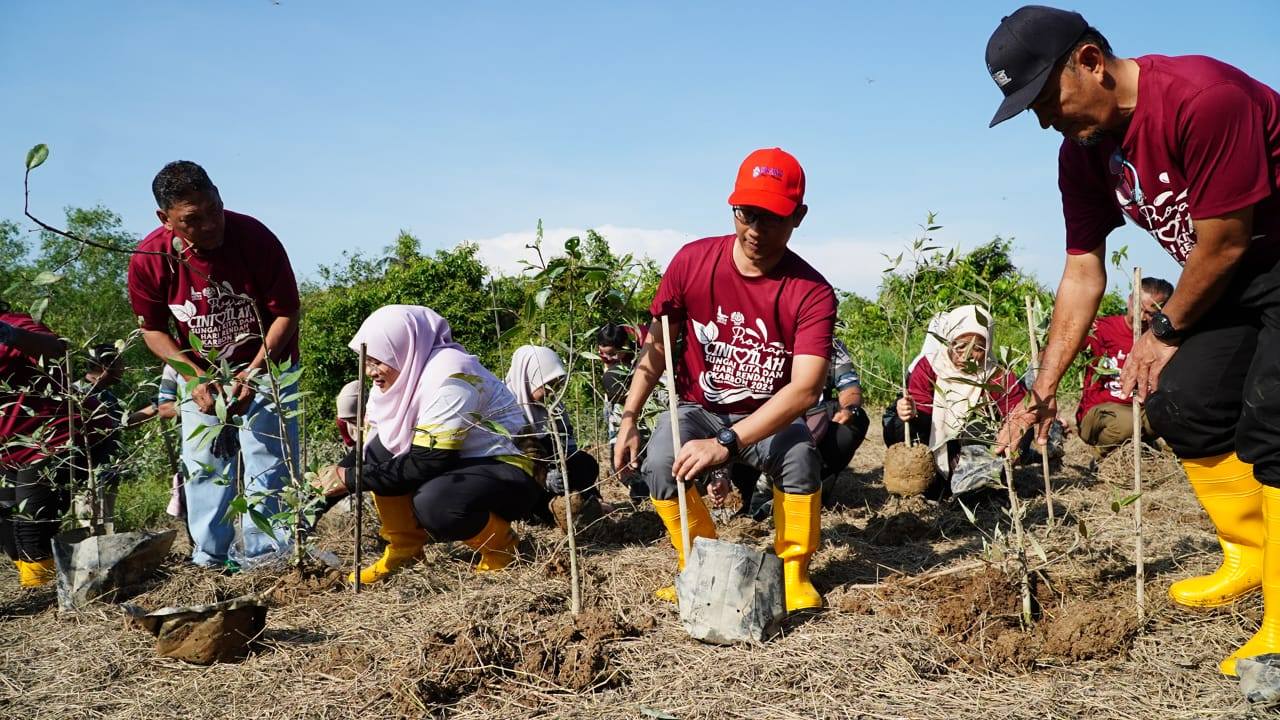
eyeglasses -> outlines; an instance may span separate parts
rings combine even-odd
[[[749,206],[732,206],[732,208],[735,218],[744,225],[752,226],[758,223],[777,223],[787,219],[783,216],[781,216],[763,209]]]
[[[1119,176],[1119,182],[1116,189],[1117,195],[1123,208],[1135,203],[1142,205],[1145,201],[1145,197],[1140,185],[1136,169],[1132,163],[1128,162],[1122,148],[1117,148],[1110,158],[1109,168],[1112,175]]]

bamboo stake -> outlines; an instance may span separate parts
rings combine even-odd
[[[1145,568],[1142,529],[1142,492],[1141,465],[1141,409],[1136,389],[1131,399],[1132,407],[1132,430],[1134,489],[1134,517],[1136,536],[1135,569],[1137,615],[1140,625],[1145,619]],[[1141,269],[1135,266],[1133,273],[1132,294],[1131,299],[1132,309],[1131,320],[1133,340],[1135,347],[1141,335]]]
[[[669,317],[664,314],[661,318],[665,361],[667,374],[666,380],[673,445],[673,457],[678,457],[681,449],[681,438],[679,426],[678,405],[674,376],[675,370],[672,346],[674,341],[670,330]],[[683,559],[686,562],[691,550],[685,485],[680,479],[676,478]]]
[[[1048,442],[1040,449],[1045,489],[1045,499],[1047,510],[1047,529],[1051,529],[1055,523],[1055,516],[1052,491],[1050,463],[1048,451]],[[1030,296],[1024,296],[1029,338],[1029,349],[1038,374],[1040,368],[1040,361],[1038,340],[1032,302]]]
[[[1032,606],[1029,576],[1030,572],[1026,554],[1026,549],[1020,502],[1016,492],[1014,481],[1014,468],[1011,454],[1006,452],[1004,462],[1010,504],[1009,513],[1012,523],[1019,567],[1021,599],[1021,615],[1024,628],[1030,628],[1032,621]]]
[[[551,435],[562,479],[565,508],[565,519],[570,565],[571,595],[571,614],[578,615],[581,611],[581,596],[576,539],[576,533],[571,502],[571,492],[565,447],[557,430],[557,424],[554,417],[548,416],[548,429]],[[557,403],[563,412],[561,403]]]
[[[363,503],[363,472],[365,409],[365,391],[367,348],[365,343],[360,344],[356,420],[355,496],[355,549],[354,554],[355,570],[354,593],[359,594],[361,590]]]

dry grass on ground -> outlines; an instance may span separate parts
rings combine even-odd
[[[255,573],[225,579],[170,558],[161,577],[131,601],[145,607],[208,602],[251,591],[267,592],[273,605],[258,651],[242,663],[197,667],[155,656],[151,637],[124,627],[118,607],[102,605],[76,616],[58,616],[51,591],[19,592],[11,567],[0,573],[0,716],[38,718],[331,718],[364,717],[533,718],[810,718],[1187,718],[1247,716],[1236,683],[1217,674],[1215,663],[1248,637],[1260,619],[1259,597],[1214,614],[1193,614],[1169,606],[1164,595],[1170,581],[1214,567],[1217,549],[1209,526],[1172,457],[1149,454],[1145,462],[1149,614],[1144,629],[1134,622],[1132,521],[1129,509],[1113,515],[1110,505],[1132,482],[1128,455],[1115,456],[1091,470],[1088,451],[1073,438],[1066,464],[1055,475],[1058,526],[1048,532],[1038,467],[1018,470],[1018,484],[1046,559],[1035,558],[1038,623],[1030,633],[1018,628],[1016,587],[983,560],[983,539],[957,505],[888,499],[879,480],[884,448],[875,429],[835,492],[843,508],[823,513],[823,547],[813,563],[815,580],[831,607],[816,616],[789,621],[782,637],[760,647],[714,647],[693,642],[680,629],[675,609],[654,599],[651,590],[671,580],[674,556],[651,512],[629,518],[583,547],[585,613],[575,621],[567,612],[569,589],[563,539],[554,529],[524,527],[526,558],[514,571],[477,577],[459,545],[432,546],[426,563],[358,596],[338,590],[332,577],[299,578]],[[742,520],[721,521],[723,537],[764,546],[771,541],[771,529]],[[350,520],[339,519],[328,526],[323,545],[349,560]],[[991,530],[1002,515],[997,495],[977,507],[978,525]]]

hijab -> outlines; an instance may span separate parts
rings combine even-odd
[[[368,355],[399,371],[398,379],[384,390],[372,386],[366,405],[366,419],[384,447],[393,455],[401,455],[410,449],[420,413],[447,379],[458,373],[475,374],[479,365],[478,360],[452,339],[451,330],[446,320],[430,308],[413,305],[388,305],[375,310],[363,323],[348,345],[359,354],[361,344],[365,344]]]
[[[510,368],[505,379],[505,384],[515,397],[523,412],[527,422],[534,432],[538,434],[545,433],[548,416],[548,410],[543,401],[534,401],[533,394],[536,390],[567,375],[563,362],[553,350],[544,346],[525,345],[518,348],[513,354]]]
[[[989,312],[974,305],[965,305],[934,316],[930,321],[921,352],[911,364],[910,369],[914,369],[921,359],[927,359],[936,374],[929,445],[940,468],[948,468],[947,442],[959,437],[970,410],[980,402],[983,391],[982,385],[988,382],[995,370]],[[957,339],[966,335],[976,335],[984,341],[987,349],[982,365],[974,370],[972,363],[959,367],[952,361],[950,347]]]

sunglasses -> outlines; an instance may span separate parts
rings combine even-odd
[[[1116,189],[1122,208],[1136,203],[1140,205],[1145,202],[1145,197],[1140,185],[1136,169],[1132,163],[1128,162],[1122,148],[1117,148],[1110,158],[1109,167],[1110,173],[1119,177],[1119,181]]]
[[[744,225],[750,226],[760,223],[779,223],[788,218],[759,208],[747,206],[732,206],[733,213],[736,219]]]

